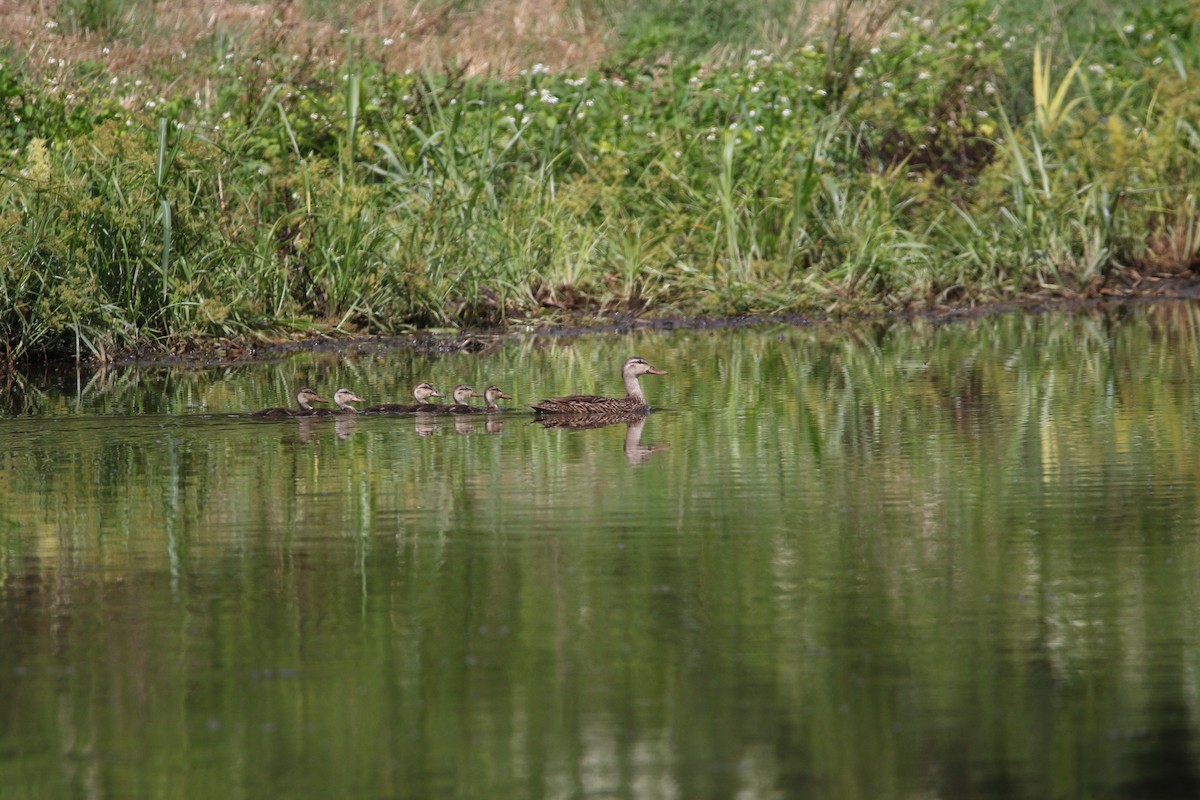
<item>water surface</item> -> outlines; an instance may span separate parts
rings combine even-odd
[[[1077,315],[1006,315],[968,322],[851,329],[758,328],[503,341],[481,354],[419,355],[407,350],[295,356],[278,362],[217,369],[124,369],[96,375],[39,375],[9,397],[0,425],[0,779],[4,798],[87,797],[873,798],[890,797],[1178,797],[1199,795],[1200,555],[1200,393],[1196,389],[1200,316],[1192,306],[1158,305]],[[642,379],[656,411],[640,429],[545,430],[517,412],[495,422],[403,417],[261,421],[238,415],[287,400],[302,383],[327,394],[346,385],[372,403],[404,401],[415,382],[499,384],[521,404],[569,392],[619,393],[618,365],[633,352],[671,373]]]

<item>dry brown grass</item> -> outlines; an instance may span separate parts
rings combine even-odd
[[[446,4],[391,0],[304,3],[288,0],[260,3],[221,0],[172,0],[170,4],[133,0],[120,6],[108,31],[79,30],[59,4],[45,0],[12,0],[0,4],[0,41],[35,74],[63,74],[64,68],[83,60],[100,61],[115,74],[187,77],[189,59],[210,57],[217,42],[235,54],[252,58],[271,49],[318,58],[341,58],[346,52],[347,34],[362,42],[365,56],[382,60],[392,69],[439,69],[452,62],[469,75],[486,74],[509,76],[539,61],[554,69],[583,69],[596,63],[608,49],[610,36],[598,19],[588,19],[568,0],[495,0],[465,10]]]

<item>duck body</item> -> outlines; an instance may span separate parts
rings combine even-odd
[[[343,388],[339,388],[334,395],[334,402],[339,407],[335,410],[325,409],[314,409],[304,416],[332,416],[358,413],[357,409],[350,405],[352,403],[360,403],[364,401],[350,390]]]
[[[624,417],[649,413],[650,408],[641,389],[638,379],[643,374],[668,374],[652,366],[640,357],[634,356],[626,360],[622,367],[622,375],[626,390],[626,397],[618,398],[590,395],[576,395],[547,399],[532,407],[536,416],[559,415],[585,416]]]
[[[431,384],[424,382],[416,386],[413,393],[417,400],[417,404],[383,404],[371,406],[362,410],[366,412],[381,413],[412,413],[434,409],[438,407],[428,402],[430,397],[444,397]]]
[[[312,407],[311,403],[324,403],[328,402],[307,386],[299,390],[296,396],[298,408],[285,408],[279,407],[269,408],[254,412],[251,416],[257,418],[280,418],[312,416],[319,410]]]

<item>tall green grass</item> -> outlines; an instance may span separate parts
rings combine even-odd
[[[1087,292],[1118,279],[1126,270],[1181,269],[1198,259],[1196,85],[1200,40],[1196,13],[1185,3],[1157,4],[1045,40],[1044,31],[1002,28],[987,5],[965,2],[927,16],[906,12],[777,51],[722,49],[702,58],[662,59],[652,47],[585,74],[554,73],[536,64],[512,80],[391,71],[350,44],[340,62],[316,62],[279,46],[244,65],[221,56],[205,66],[214,82],[207,105],[160,88],[134,112],[105,94],[103,73],[82,104],[59,104],[9,139],[15,154],[0,176],[0,341],[7,364],[41,354],[104,358],[128,348],[182,348],[216,337],[274,337],[319,331],[397,332],[415,326],[492,325],[571,312],[719,314],[806,311],[834,313],[1009,296],[1031,291]],[[8,97],[25,101],[43,91],[17,69],[0,71]]]

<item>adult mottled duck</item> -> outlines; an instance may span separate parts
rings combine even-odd
[[[667,373],[652,366],[640,357],[634,356],[625,361],[621,370],[627,394],[624,398],[616,398],[587,395],[579,395],[547,399],[536,405],[532,406],[537,416],[550,415],[571,415],[582,416],[603,415],[610,416],[643,414],[649,411],[649,406],[642,391],[638,380],[641,375],[648,374],[660,375]]]

